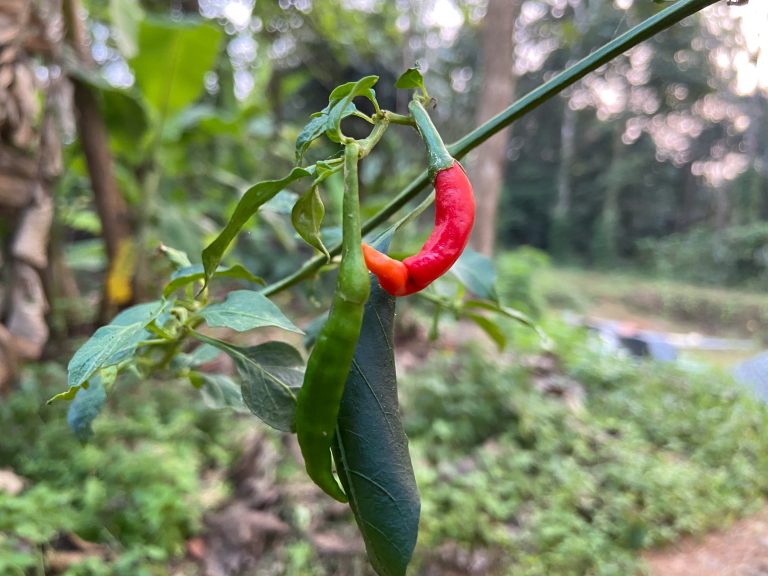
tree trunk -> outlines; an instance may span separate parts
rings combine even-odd
[[[108,260],[108,271],[98,319],[101,324],[113,316],[118,306],[132,300],[132,293],[129,281],[133,272],[121,269],[131,262],[132,247],[127,206],[117,186],[109,144],[108,134],[95,92],[92,87],[74,76],[71,80],[74,88],[74,102],[78,134],[85,157]],[[93,60],[87,43],[82,21],[79,16],[80,8],[78,0],[64,0],[67,39],[74,49],[82,65],[89,67],[93,66]]]
[[[572,164],[575,153],[577,112],[569,106],[568,98],[564,102],[563,116],[560,133],[560,158],[557,176],[557,197],[553,212],[549,238],[549,248],[555,257],[561,259],[567,259],[571,253],[571,245],[570,220],[572,188],[571,182]]]
[[[476,121],[481,124],[500,112],[511,103],[514,94],[515,80],[513,70],[514,54],[514,26],[521,4],[520,0],[489,0],[484,26],[484,81]],[[488,256],[493,255],[496,235],[496,217],[503,180],[503,169],[505,164],[508,130],[502,130],[479,147],[476,161],[472,171],[473,186],[477,193],[477,220],[473,237],[473,245],[476,250]]]
[[[603,205],[592,240],[592,256],[595,263],[601,266],[608,267],[614,265],[618,259],[619,196],[622,188],[622,170],[620,166],[620,160],[624,147],[621,139],[624,125],[614,121],[611,160]]]
[[[58,3],[53,1],[6,0],[0,3],[0,78],[0,190],[0,218],[6,221],[8,233],[1,239],[0,261],[4,264],[0,281],[0,393],[7,393],[16,375],[19,361],[40,359],[49,334],[46,318],[48,302],[44,288],[43,275],[48,265],[48,244],[53,212],[52,188],[54,179],[61,170],[61,152],[56,121],[59,98],[60,81],[52,77],[44,87],[44,109],[40,116],[37,103],[39,90],[33,71],[32,54],[49,56],[60,39],[57,34],[60,15]]]
[[[557,198],[552,213],[552,221],[549,237],[549,249],[556,258],[565,259],[571,256],[572,250],[571,209],[572,185],[572,167],[576,149],[576,134],[577,112],[570,107],[570,98],[566,92],[563,107],[563,113],[560,136],[560,160],[557,176]],[[576,59],[581,56],[582,48],[582,40],[588,30],[592,12],[596,9],[594,4],[590,7],[589,0],[577,0],[573,6],[574,14],[574,22],[578,35],[572,46],[573,57],[569,60],[568,65],[575,63]]]

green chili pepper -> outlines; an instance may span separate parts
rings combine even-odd
[[[298,396],[296,412],[296,431],[308,474],[316,484],[331,496],[344,503],[348,499],[332,474],[331,447],[342,397],[360,334],[365,304],[370,292],[370,281],[362,251],[359,213],[358,176],[359,145],[353,142],[346,145],[344,159],[344,189],[342,232],[342,254],[335,294],[328,319],[319,334],[312,352],[309,357],[302,387]]]

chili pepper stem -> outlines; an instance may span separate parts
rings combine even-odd
[[[436,173],[449,168],[455,163],[455,159],[450,154],[419,97],[414,97],[409,104],[409,110],[415,122],[418,131],[425,142],[428,153],[428,171],[431,179],[434,180]]]

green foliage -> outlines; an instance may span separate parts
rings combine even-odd
[[[304,362],[299,351],[286,343],[274,341],[251,347],[242,347],[227,343],[198,333],[197,338],[220,349],[232,358],[238,371],[241,381],[242,402],[258,417],[267,424],[278,430],[285,432],[293,432],[295,428],[296,399],[302,384],[304,373]],[[226,390],[220,390],[222,395]]]
[[[302,333],[300,329],[295,326],[270,300],[258,292],[246,290],[237,290],[229,293],[224,301],[219,303],[212,303],[200,310],[200,315],[210,327],[225,327],[240,332],[248,331],[268,326],[273,326],[288,331]]]
[[[548,327],[560,345],[564,373],[550,373],[551,382],[567,392],[584,395],[583,405],[570,406],[559,396],[547,396],[520,367],[499,365],[471,349],[460,355],[442,356],[404,382],[406,426],[420,460],[419,483],[423,496],[422,544],[427,551],[448,541],[466,550],[485,549],[490,556],[501,554],[495,574],[535,575],[556,574],[632,574],[639,569],[638,549],[665,544],[686,533],[701,533],[753,509],[768,495],[768,479],[762,472],[768,465],[768,452],[762,439],[768,422],[768,410],[727,378],[707,370],[631,361],[602,352],[579,332],[554,325]]]
[[[550,258],[545,252],[529,246],[524,246],[502,254],[497,259],[497,266],[499,273],[498,288],[502,302],[535,316],[541,312],[542,308],[541,296],[536,290],[533,283],[535,274],[540,271],[550,266]]]
[[[225,252],[245,224],[258,210],[264,204],[274,197],[287,186],[293,182],[312,175],[313,173],[306,169],[296,167],[284,178],[277,180],[260,181],[247,189],[239,201],[232,216],[225,227],[218,235],[202,252],[202,260],[207,276],[211,277],[218,266]]]
[[[768,279],[768,224],[756,223],[748,225],[732,227],[717,231],[706,228],[699,228],[685,234],[678,234],[657,240],[647,240],[641,243],[641,250],[644,261],[658,274],[667,277],[709,285],[732,286],[742,285],[763,287]]]
[[[154,112],[161,118],[171,117],[196,100],[203,89],[205,73],[211,70],[219,50],[222,34],[220,30],[203,23],[153,20],[143,20],[139,26],[138,41],[138,51],[130,63],[143,96]]]
[[[111,367],[131,357],[139,344],[150,336],[146,327],[167,310],[167,302],[156,301],[135,306],[123,311],[114,318],[109,325],[99,328],[93,335],[73,356],[68,366],[68,390],[55,396],[50,400],[63,399],[71,400],[77,392],[98,370]]]
[[[96,421],[90,443],[81,444],[67,428],[64,404],[43,405],[52,391],[63,386],[66,376],[57,365],[44,364],[27,373],[19,390],[0,405],[0,428],[8,435],[0,445],[0,461],[30,483],[27,489],[14,497],[0,491],[0,574],[14,574],[13,569],[38,565],[40,548],[58,536],[73,533],[89,541],[107,543],[120,553],[114,561],[88,560],[89,567],[73,568],[71,574],[126,576],[147,573],[164,573],[169,560],[183,553],[185,540],[200,530],[205,498],[209,501],[226,496],[226,486],[205,487],[202,471],[231,464],[237,456],[244,428],[230,416],[205,408],[180,386],[146,386],[136,381],[121,383],[122,393],[113,397],[106,416]]]
[[[306,243],[325,255],[328,260],[330,260],[330,255],[321,238],[320,231],[321,226],[325,213],[325,208],[319,193],[319,186],[313,185],[307,192],[303,194],[295,204],[291,214],[292,218],[292,223],[297,232]]]
[[[493,261],[487,257],[470,249],[465,249],[450,271],[469,291],[479,298],[494,301],[498,300],[496,289],[496,269]]]
[[[401,89],[419,89],[425,97],[427,94],[423,76],[417,67],[412,67],[402,74],[395,83],[395,87]]]

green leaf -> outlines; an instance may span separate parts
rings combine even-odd
[[[329,106],[333,106],[336,103],[342,100],[346,100],[350,103],[356,96],[362,96],[368,98],[373,104],[375,101],[375,93],[372,89],[380,77],[373,75],[364,77],[357,81],[348,82],[338,86],[333,90],[329,96]]]
[[[506,345],[507,339],[502,329],[497,323],[483,315],[474,313],[470,313],[466,316],[473,321],[495,342],[500,352],[503,351]]]
[[[150,336],[145,327],[157,318],[170,307],[171,302],[165,300],[136,305],[123,311],[114,318],[111,323],[98,329],[84,345],[80,347],[70,361],[68,367],[68,390],[51,398],[48,403],[61,399],[73,399],[78,389],[90,379],[97,370],[114,365],[131,356],[140,342]]]
[[[192,373],[202,380],[201,392],[203,399],[207,406],[213,409],[229,409],[239,412],[249,412],[242,398],[241,388],[233,379],[226,375],[222,374],[212,374],[201,372]]]
[[[333,448],[338,473],[365,543],[370,562],[380,576],[401,576],[405,574],[417,540],[420,511],[420,501],[408,449],[408,441],[399,417],[393,342],[395,299],[384,291],[374,279],[370,297],[367,303],[362,330],[340,408],[337,431]]]
[[[544,331],[530,318],[522,312],[513,308],[493,302],[477,300],[469,300],[463,303],[464,308],[478,308],[488,310],[516,321],[534,330],[542,341],[542,345],[546,348],[550,347],[552,344],[550,339]]]
[[[202,344],[189,353],[177,355],[174,359],[175,365],[188,368],[195,368],[214,360],[220,355],[221,351],[216,347],[206,344]]]
[[[138,0],[109,0],[109,15],[112,26],[113,37],[118,48],[123,56],[128,59],[132,58],[138,53],[138,33],[139,25],[144,17],[144,12]]]
[[[141,147],[136,145],[141,141],[148,127],[147,111],[140,97],[132,90],[123,90],[109,86],[101,89],[102,103],[102,113],[106,124],[109,128],[110,143],[115,150],[125,154],[132,158],[139,157]]]
[[[329,261],[331,256],[323,243],[320,234],[320,229],[325,213],[325,208],[319,194],[319,187],[314,185],[305,194],[300,197],[294,206],[291,215],[292,223],[297,232],[306,243],[325,255]]]
[[[226,352],[234,361],[241,379],[241,389],[242,399],[251,412],[267,424],[280,431],[293,432],[296,406],[296,398],[303,380],[304,360],[296,349],[284,342],[269,342],[258,346],[246,348],[233,345],[197,332],[193,332],[195,337]]]
[[[200,310],[199,314],[212,327],[225,327],[241,332],[267,326],[274,326],[285,330],[303,334],[268,298],[257,292],[246,290],[229,292],[224,302],[211,304]]]
[[[70,428],[80,441],[85,441],[93,434],[92,423],[102,410],[106,400],[106,393],[99,376],[94,376],[86,389],[81,389],[76,395],[68,407],[67,416],[67,422]]]
[[[399,89],[419,89],[426,95],[426,90],[423,76],[419,69],[415,67],[411,67],[399,77],[394,86]]]
[[[340,124],[345,115],[348,107],[355,97],[361,96],[368,98],[378,109],[378,104],[376,100],[375,93],[372,88],[378,80],[379,76],[366,76],[353,83],[348,83],[338,87],[332,92],[329,101],[332,106],[328,114],[328,123],[326,134],[333,142],[341,142],[341,135]],[[332,104],[338,99],[339,103],[335,105]]]
[[[330,113],[332,109],[339,105],[338,101],[328,105],[328,106],[312,118],[304,127],[297,138],[295,145],[295,149],[296,163],[299,164],[302,160],[304,154],[312,142],[323,135],[328,130],[333,126],[329,123]],[[341,114],[341,120],[356,113],[357,109],[353,102],[349,102]]]
[[[187,266],[176,271],[172,275],[170,280],[163,290],[163,296],[167,297],[176,290],[192,283],[206,279],[202,264],[196,264]],[[223,277],[248,280],[247,281],[263,285],[265,284],[264,279],[255,275],[240,264],[237,264],[230,267],[220,267],[214,272],[213,277]]]
[[[490,300],[494,302],[498,302],[498,297],[496,289],[496,271],[493,261],[487,257],[479,253],[467,248],[462,254],[450,271],[460,282],[464,286],[478,298]]]
[[[186,252],[161,244],[159,250],[174,267],[176,269],[187,267],[192,265],[190,260]]]
[[[137,83],[146,101],[161,118],[170,117],[197,99],[203,90],[204,84],[204,75],[213,68],[222,38],[222,31],[209,25],[187,21],[181,22],[154,19],[141,22],[139,29],[137,55],[129,61]]]
[[[295,181],[313,174],[312,170],[296,167],[285,177],[279,180],[262,181],[250,187],[244,194],[238,203],[233,214],[219,236],[208,246],[202,251],[202,259],[207,279],[213,275],[212,271],[216,269],[220,262],[224,252],[242,228],[245,223],[259,208],[263,204],[269,200],[288,185]]]

